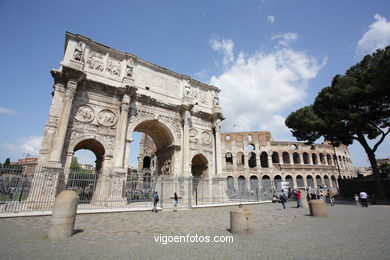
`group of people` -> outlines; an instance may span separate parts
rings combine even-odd
[[[367,193],[363,191],[359,193],[359,196],[358,194],[354,194],[354,196],[355,202],[358,207],[368,207],[367,201],[369,197]]]
[[[157,212],[157,204],[159,201],[159,196],[157,191],[156,190],[153,194],[152,198],[153,202],[153,207],[152,212],[158,213]],[[176,208],[177,207],[179,202],[179,198],[176,192],[175,191],[173,198],[174,207]]]
[[[317,193],[313,192],[307,192],[307,199],[308,201],[313,200],[320,199],[324,201],[326,203],[328,198],[331,205],[334,206],[335,199],[334,198],[334,194],[329,188],[326,195],[321,191],[318,190]],[[284,211],[287,207],[287,197],[284,190],[281,190],[281,192],[279,196],[275,195],[274,196],[272,200],[274,203],[278,202],[282,204],[282,208]],[[302,203],[301,192],[299,189],[296,189],[292,191],[290,189],[288,192],[289,198],[294,197],[297,203],[297,208],[301,208],[303,207]]]

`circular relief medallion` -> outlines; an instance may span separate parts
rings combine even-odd
[[[206,144],[210,144],[212,139],[211,140],[211,136],[210,133],[205,131],[205,132],[202,133],[201,136],[202,143]]]
[[[113,126],[116,122],[116,118],[115,114],[111,110],[105,109],[101,111],[100,111],[97,117],[97,120],[99,124],[106,126]]]
[[[86,105],[79,105],[74,111],[74,118],[79,121],[84,122],[91,122],[94,118],[94,112],[92,108],[90,106]]]

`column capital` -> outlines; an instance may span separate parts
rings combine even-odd
[[[66,97],[73,98],[76,92],[77,84],[78,83],[74,80],[69,80],[67,84],[66,93]]]
[[[220,119],[215,119],[213,122],[213,127],[214,127],[216,131],[220,131],[222,123]]]
[[[65,93],[65,88],[63,84],[61,83],[56,83],[53,87],[56,93],[57,92]]]
[[[122,101],[121,106],[122,110],[127,111],[129,110],[130,102],[131,100],[129,95],[128,94],[124,94],[122,98]]]
[[[183,123],[186,125],[191,125],[191,112],[189,110],[185,110],[183,113]]]

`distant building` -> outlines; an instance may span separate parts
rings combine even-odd
[[[16,162],[10,164],[13,165],[18,165],[22,166],[22,170],[20,174],[27,175],[33,175],[36,169],[38,161],[38,158],[32,157],[30,158],[26,158],[20,159]]]
[[[378,166],[384,165],[385,164],[390,165],[390,158],[386,158],[382,159],[377,159],[377,162]]]
[[[87,170],[89,170],[94,171],[95,169],[95,167],[94,166],[89,164],[85,164],[79,163],[80,168]]]
[[[372,175],[372,171],[371,167],[354,167],[354,172],[355,170],[356,176],[362,175],[363,176],[365,176]]]

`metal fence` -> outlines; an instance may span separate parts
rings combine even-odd
[[[160,200],[158,206],[162,208],[174,208],[173,198],[175,191],[179,198],[179,206],[188,208],[200,206],[253,202],[271,199],[275,191],[271,184],[263,187],[262,183],[250,184],[249,187],[230,185],[227,179],[214,180],[206,178],[173,178],[164,175],[156,176],[129,175],[117,176],[110,176],[81,169],[64,171],[64,169],[43,167],[35,170],[33,174],[23,174],[23,168],[16,171],[0,168],[0,212],[52,211],[56,195],[63,190],[74,190],[78,195],[78,210],[109,209],[119,208],[136,209],[151,209],[153,205],[152,196],[154,192],[158,192]]]

